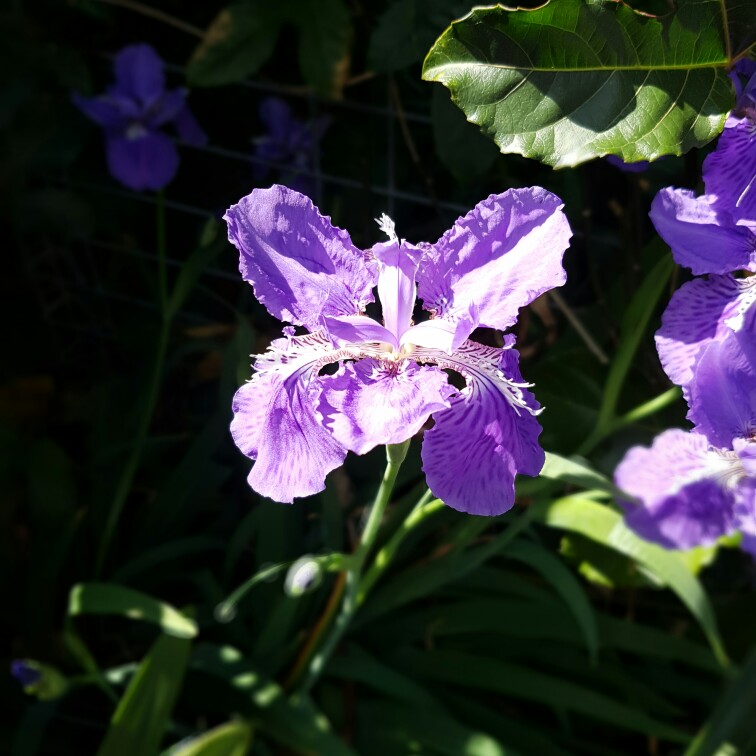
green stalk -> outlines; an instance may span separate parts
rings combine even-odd
[[[158,286],[158,295],[161,321],[156,351],[149,383],[147,396],[137,430],[131,453],[121,474],[102,534],[95,567],[95,577],[101,577],[107,555],[140,463],[160,391],[172,320],[168,307],[166,260],[165,208],[163,192],[157,194],[156,211]]]
[[[347,564],[344,595],[339,612],[330,627],[325,632],[322,643],[314,645],[310,656],[303,662],[304,678],[297,689],[300,694],[307,694],[317,681],[324,667],[346,631],[359,604],[358,600],[364,563],[376,538],[400,468],[409,447],[409,440],[401,444],[387,446],[387,466],[380,486],[373,504],[369,511],[358,546]]]

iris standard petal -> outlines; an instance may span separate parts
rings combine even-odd
[[[450,406],[449,399],[457,391],[448,384],[446,375],[435,367],[421,366],[407,360],[395,362],[365,359],[358,362],[345,364],[337,374],[323,377],[319,408],[326,424],[336,440],[354,453],[363,454],[379,445],[400,443],[412,437],[421,429],[432,413],[444,410]]]
[[[615,482],[618,487],[634,498],[636,502],[627,502],[626,524],[642,537],[668,548],[685,549],[712,543],[720,537],[734,530],[734,497],[731,490],[721,483],[727,471],[735,463],[716,452],[710,451],[708,441],[703,435],[675,429],[666,431],[655,438],[651,447],[634,447],[629,450],[615,472]]]
[[[677,263],[691,269],[694,274],[722,274],[756,267],[756,235],[746,227],[737,225],[729,213],[716,210],[716,196],[705,195],[698,197],[690,190],[668,187],[659,191],[653,201],[649,215],[658,233],[670,247]]]
[[[672,297],[662,317],[662,325],[656,335],[656,346],[664,369],[672,382],[685,388],[692,381],[694,361],[703,347],[715,340],[722,339],[728,330],[741,328],[746,311],[756,306],[756,278],[736,279],[730,275],[715,275],[706,279],[698,278],[684,284]]]
[[[207,135],[201,127],[199,123],[185,102],[184,105],[178,112],[173,120],[173,124],[180,139],[189,144],[195,146],[202,146],[206,144],[208,140]]]
[[[308,335],[273,341],[268,352],[260,356],[255,366],[258,370],[250,382],[241,387],[234,398],[231,431],[236,444],[245,455],[256,460],[248,478],[249,485],[258,493],[283,503],[291,503],[294,498],[308,496],[323,490],[327,473],[344,463],[347,450],[337,442],[326,428],[317,409],[318,395],[321,387],[316,374],[322,365],[339,359],[342,354],[321,336]]]
[[[418,295],[423,301],[423,307],[441,317],[468,312],[472,304],[478,307],[480,325],[504,330],[515,322],[520,308],[528,304],[545,291],[564,284],[567,277],[561,263],[571,235],[568,222],[562,211],[563,204],[557,196],[539,187],[519,189],[511,189],[502,194],[490,196],[462,218],[433,245],[423,245],[424,253],[417,275]]]
[[[694,378],[688,389],[689,420],[694,423],[698,432],[706,436],[713,446],[731,449],[735,438],[751,438],[756,432],[756,328],[751,327],[737,332],[729,332],[719,341],[712,342],[702,351],[694,369]]]
[[[138,44],[123,48],[116,56],[114,64],[116,81],[116,87],[122,94],[138,100],[143,104],[151,103],[160,96],[164,89],[164,76],[162,60],[151,46],[144,44]]]
[[[467,314],[462,313],[444,318],[433,318],[411,327],[404,332],[400,340],[401,346],[405,344],[440,350],[450,355],[464,343],[478,324],[478,317],[477,308],[473,306]]]
[[[395,241],[377,244],[372,247],[371,252],[378,261],[378,294],[385,326],[399,339],[410,326],[415,302],[416,290],[415,279],[420,253],[420,249],[410,244]]]
[[[434,415],[435,426],[425,433],[422,448],[423,468],[430,491],[452,508],[475,515],[498,515],[511,508],[515,499],[514,482],[516,473],[537,476],[544,463],[545,456],[537,441],[542,428],[529,409],[535,411],[538,406],[532,394],[524,388],[518,365],[518,353],[513,349],[496,349],[467,341],[454,355],[433,354],[421,349],[414,355],[419,359],[432,358],[440,367],[457,371],[465,377],[468,386],[451,399],[451,408]]]
[[[147,132],[134,139],[121,136],[106,136],[106,148],[108,167],[111,175],[124,185],[136,191],[148,190],[157,191],[165,187],[174,177],[178,169],[179,159],[175,145],[170,138],[160,132]]]
[[[708,155],[703,164],[703,178],[707,194],[716,196],[716,206],[729,212],[738,224],[746,225],[756,232],[756,124],[750,117],[738,118],[731,117],[719,138],[716,149]]]
[[[268,189],[256,189],[227,211],[224,218],[227,222],[229,239],[240,251],[240,270],[244,279],[252,283],[257,298],[276,318],[314,329],[321,325],[324,315],[338,316],[359,314],[367,303],[373,301],[371,289],[375,283],[375,275],[368,267],[364,254],[353,245],[347,232],[333,226],[328,218],[320,214],[309,198],[283,186],[275,185]]]

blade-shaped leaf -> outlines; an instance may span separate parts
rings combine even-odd
[[[684,563],[676,554],[639,538],[625,526],[620,514],[606,506],[578,497],[566,497],[545,505],[541,511],[544,522],[548,525],[576,532],[629,556],[650,573],[675,592],[696,618],[720,664],[726,667],[729,663],[719,632],[715,613],[707,594],[698,579],[689,572]]]
[[[245,756],[248,752],[252,737],[252,728],[248,723],[241,721],[235,721],[218,726],[188,741],[183,741],[167,751],[164,756]]]
[[[441,82],[451,90],[453,101],[506,153],[515,152],[557,167],[572,166],[601,155],[616,154],[627,162],[655,159],[664,154],[681,154],[710,140],[721,131],[727,111],[734,105],[734,94],[726,73],[733,59],[727,22],[735,23],[729,34],[749,34],[744,24],[729,16],[721,0],[678,0],[673,11],[659,18],[637,13],[626,4],[611,1],[559,0],[534,10],[508,10],[502,7],[474,9],[467,17],[452,24],[432,47],[424,63],[423,78]]]
[[[96,756],[125,756],[157,754],[167,723],[181,687],[190,651],[190,640],[161,635],[150,650],[132,679],[112,717],[110,726]]]
[[[82,583],[74,586],[70,593],[68,611],[69,616],[92,614],[99,615],[116,615],[158,624],[166,634],[178,638],[193,638],[198,634],[197,625],[193,620],[183,615],[173,607],[137,591],[117,584],[97,583]]]

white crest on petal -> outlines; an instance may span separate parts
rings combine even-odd
[[[387,214],[383,213],[380,218],[375,219],[381,231],[386,234],[391,242],[399,245],[400,241],[397,235],[394,222]]]

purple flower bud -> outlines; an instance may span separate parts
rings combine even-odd
[[[41,680],[42,674],[35,661],[23,659],[16,659],[11,662],[10,669],[11,675],[25,688],[36,685]]]

